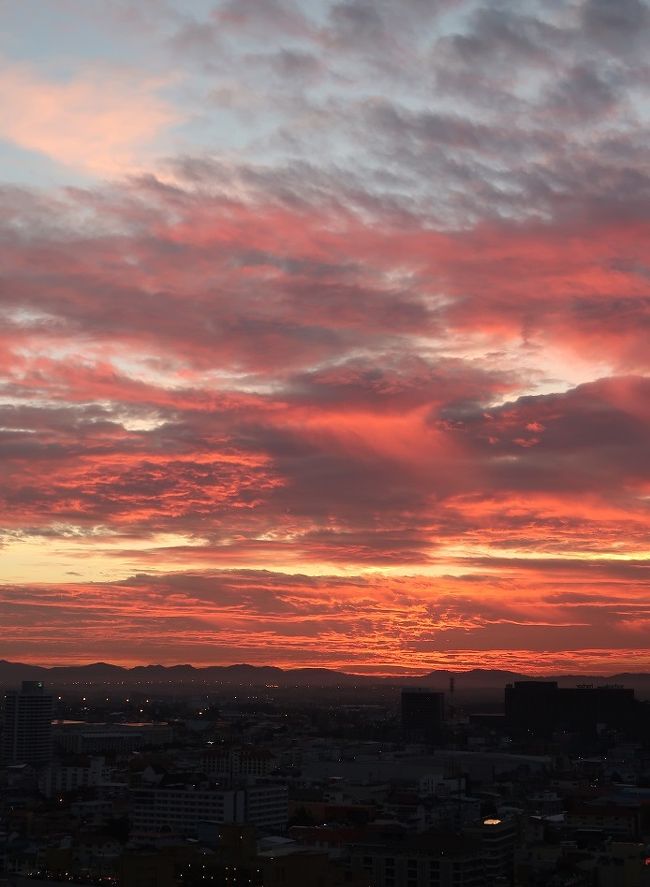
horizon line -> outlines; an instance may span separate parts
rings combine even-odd
[[[325,666],[303,665],[286,667],[272,664],[255,664],[244,662],[202,664],[198,665],[186,662],[167,664],[153,662],[128,665],[98,660],[75,663],[57,663],[45,665],[37,663],[0,659],[0,665],[23,666],[27,668],[38,668],[48,670],[65,668],[69,669],[102,666],[129,671],[139,668],[160,668],[164,669],[183,668],[190,668],[198,671],[216,668],[225,669],[243,668],[258,669],[271,668],[286,673],[297,671],[324,671],[358,678],[395,678],[403,679],[425,677],[438,673],[461,675],[479,672],[492,673],[500,672],[538,679],[557,677],[589,677],[607,679],[622,675],[639,676],[650,675],[649,671],[620,671],[611,673],[579,672],[556,670],[545,672],[520,671],[506,668],[484,668],[476,667],[464,669],[435,668],[424,672],[367,672],[349,671],[344,667],[337,668]]]

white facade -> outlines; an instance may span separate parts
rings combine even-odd
[[[100,786],[107,776],[104,757],[91,757],[69,762],[56,761],[47,766],[42,772],[39,779],[39,789],[47,798],[52,797],[83,788]]]
[[[132,821],[135,832],[153,834],[167,833],[191,836],[197,834],[199,821],[211,821],[217,823],[249,823],[265,829],[280,830],[285,829],[288,818],[288,791],[285,785],[261,784],[238,788],[224,788],[204,786],[156,786],[134,789],[132,793]]]
[[[202,766],[207,776],[251,777],[255,778],[267,776],[277,764],[275,757],[267,750],[250,747],[221,748],[217,746],[205,752],[202,761]]]

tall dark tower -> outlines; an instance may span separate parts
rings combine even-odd
[[[404,734],[410,738],[432,741],[439,735],[444,721],[444,693],[426,688],[403,688],[401,695],[401,723]]]
[[[39,766],[50,762],[52,754],[52,733],[53,699],[45,690],[43,683],[39,681],[23,681],[21,690],[8,691],[4,696],[3,713],[3,727],[0,748],[0,757],[5,764],[28,764]]]

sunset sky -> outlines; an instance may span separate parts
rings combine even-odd
[[[47,664],[77,662],[311,665],[380,673],[499,666],[534,673],[650,671],[650,7],[637,0],[22,0],[0,4],[0,658]]]

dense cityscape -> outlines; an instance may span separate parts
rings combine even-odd
[[[32,887],[49,884],[161,887],[208,884],[224,887],[339,887],[643,887],[650,882],[650,703],[625,686],[600,681],[571,686],[556,680],[515,680],[500,689],[480,687],[481,675],[473,692],[452,675],[444,692],[430,686],[364,679],[330,673],[329,681],[268,683],[252,668],[245,684],[237,672],[229,681],[150,679],[107,679],[25,680],[5,690],[2,719],[0,797],[0,883],[5,887]]]

